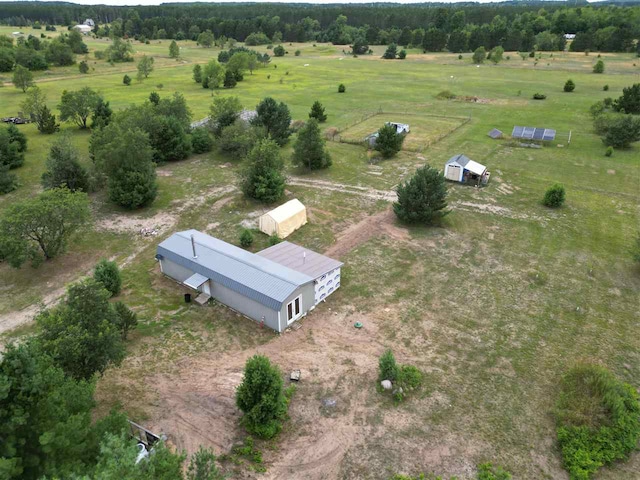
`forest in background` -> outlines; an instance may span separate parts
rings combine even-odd
[[[269,4],[168,4],[157,6],[122,7],[110,6],[84,6],[66,3],[10,2],[0,4],[0,23],[18,26],[43,25],[73,25],[91,17],[96,23],[94,33],[99,36],[145,39],[197,39],[201,33],[209,31],[216,37],[225,37],[253,44],[288,42],[330,42],[337,45],[384,45],[393,43],[436,51],[467,52],[482,46],[488,49],[501,45],[506,51],[563,50],[566,45],[564,34],[577,34],[569,48],[574,51],[588,50],[614,52],[637,51],[640,34],[640,5],[574,3],[570,8],[565,2],[514,2],[495,4],[425,4],[401,5],[397,4],[355,5]]]

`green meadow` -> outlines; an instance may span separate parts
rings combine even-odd
[[[288,54],[249,74],[232,90],[206,90],[192,80],[192,67],[217,57],[220,50],[182,41],[180,59],[168,58],[169,41],[133,42],[136,60],[143,54],[155,57],[155,70],[144,82],[135,81],[136,63],[110,65],[93,56],[110,42],[88,38],[90,74],[80,75],[77,65],[36,73],[35,80],[55,110],[63,91],[91,86],[117,109],[144,102],[154,90],[162,96],[182,92],[196,119],[206,117],[213,95],[236,95],[249,110],[267,95],[288,104],[294,120],[305,120],[313,101],[320,100],[329,116],[322,129],[337,128],[339,135],[327,144],[334,163],[328,170],[309,173],[291,167],[291,142],[282,150],[290,177],[287,198],[299,198],[310,210],[310,222],[289,239],[321,252],[344,239],[344,232],[389,208],[388,202],[365,194],[388,191],[425,163],[442,169],[447,159],[459,152],[489,167],[492,181],[483,189],[449,183],[449,214],[440,228],[391,226],[356,243],[340,258],[345,264],[342,288],[293,334],[310,352],[309,365],[300,365],[324,380],[301,383],[293,403],[290,425],[265,457],[270,478],[286,475],[284,453],[314,447],[299,440],[339,429],[341,450],[311,475],[338,472],[340,478],[386,478],[398,471],[414,474],[421,471],[470,479],[474,465],[487,460],[504,465],[519,479],[566,478],[555,443],[553,408],[561,375],[577,361],[591,361],[608,367],[620,378],[640,389],[639,272],[628,252],[639,230],[640,144],[605,157],[605,147],[593,130],[588,106],[607,97],[617,98],[624,87],[640,82],[640,59],[630,54],[602,54],[606,73],[591,73],[598,54],[543,52],[534,60],[508,51],[502,64],[472,65],[471,55],[425,54],[409,49],[407,60],[381,60],[384,47],[374,47],[374,54],[355,58],[344,53],[342,47],[324,44],[285,44]],[[142,323],[130,342],[130,353],[123,366],[109,371],[97,386],[101,410],[120,401],[134,417],[160,427],[163,407],[183,411],[202,407],[197,403],[168,402],[168,391],[155,384],[160,371],[175,383],[193,381],[198,370],[215,364],[218,353],[244,355],[284,341],[217,306],[201,309],[181,303],[181,288],[159,275],[153,256],[158,241],[178,229],[197,228],[238,245],[241,229],[253,226],[266,207],[244,199],[236,187],[236,173],[244,164],[214,152],[158,167],[159,195],[152,207],[131,213],[109,205],[103,192],[91,194],[94,226],[63,255],[34,270],[27,265],[18,271],[0,263],[0,326],[42,302],[51,303],[60,288],[88,273],[100,257],[116,258],[123,266],[124,300],[138,311]],[[375,388],[377,356],[389,345],[400,362],[414,364],[426,373],[428,386],[422,394],[398,407],[380,401]],[[39,134],[34,125],[25,125],[29,143],[25,164],[17,170],[20,188],[0,198],[0,213],[15,201],[38,194],[51,137]],[[411,124],[406,149],[390,160],[372,162],[364,146],[351,144],[380,127],[386,120]],[[493,140],[486,135],[494,127],[509,135],[514,125],[556,129],[558,138],[540,149],[524,148],[509,139]],[[0,75],[0,117],[17,115],[25,95]],[[639,478],[640,454],[601,471],[597,479]],[[331,323],[332,334],[351,338],[353,318],[364,319],[365,333],[347,346],[332,342],[322,325],[336,314],[344,323]],[[551,211],[540,204],[545,190],[557,181],[567,189],[566,206]],[[350,406],[328,418],[317,414],[318,398],[327,392]],[[65,124],[87,165],[90,132]],[[197,434],[175,424],[176,445],[190,449]],[[31,332],[24,324],[3,334],[4,342]],[[176,364],[199,361],[186,380]],[[257,233],[253,251],[267,246],[267,237]],[[562,86],[569,77],[577,84],[574,93],[564,93]],[[140,228],[159,228],[158,237],[140,236]],[[451,91],[457,98],[438,100],[441,91]],[[125,72],[134,79],[130,87],[121,82]],[[532,100],[534,92],[548,95],[545,101]],[[242,436],[236,425],[229,435]],[[15,30],[0,26],[0,35]]]

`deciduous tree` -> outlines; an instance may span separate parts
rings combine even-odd
[[[63,252],[71,238],[80,232],[89,221],[90,215],[87,194],[80,192],[72,192],[65,188],[48,190],[33,198],[29,198],[13,204],[7,208],[0,222],[0,248],[9,264],[15,267],[20,267],[26,260],[30,260],[36,265],[43,260],[51,259]]]
[[[93,113],[101,99],[101,98],[95,91],[88,87],[75,91],[70,91],[64,90],[61,97],[61,101],[58,107],[60,111],[60,119],[63,121],[72,121],[82,129],[87,128],[87,123],[89,116]]]
[[[14,71],[12,81],[15,87],[22,90],[24,94],[28,88],[34,86],[33,75],[27,68],[20,65],[16,65]]]
[[[231,125],[235,122],[243,108],[238,96],[215,96],[210,107],[209,118],[209,127],[215,135],[219,136],[223,128]]]
[[[139,61],[137,67],[137,80],[141,81],[147,78],[151,74],[154,69],[154,58],[146,55],[143,55]]]
[[[172,41],[169,47],[169,54],[170,58],[174,58],[177,59],[180,55],[180,49],[175,40],[172,40]]]

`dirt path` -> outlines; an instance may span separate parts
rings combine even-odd
[[[394,202],[397,200],[397,196],[395,192],[391,190],[378,190],[370,188],[343,184],[328,181],[311,179],[298,177],[289,177],[287,184],[292,185],[301,186],[345,193],[357,195],[376,200],[385,200],[390,202]]]
[[[384,211],[374,215],[365,218],[361,221],[349,227],[340,233],[335,244],[325,251],[325,255],[335,258],[340,258],[347,253],[372,238],[379,235],[387,235],[393,238],[400,239],[408,239],[409,235],[408,231],[396,225],[396,219],[392,208],[389,208]]]
[[[119,264],[120,268],[124,268],[134,260],[155,238],[169,231],[177,224],[181,212],[199,205],[212,196],[227,195],[236,191],[235,187],[216,187],[211,189],[189,202],[185,202],[171,212],[160,212],[153,216],[147,218],[136,216],[124,216],[115,214],[106,216],[98,220],[95,226],[97,230],[136,234],[134,250]],[[49,290],[39,303],[30,305],[20,310],[0,315],[0,335],[32,321],[39,311],[44,308],[49,308],[56,305],[63,297],[66,291],[67,285]],[[215,213],[233,199],[233,195],[224,196],[214,203],[208,213]],[[91,270],[80,272],[67,283],[72,283],[83,277],[91,274]],[[152,236],[148,237],[140,234],[146,232],[153,232]]]

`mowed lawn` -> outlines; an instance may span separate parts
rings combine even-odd
[[[80,76],[76,66],[36,73],[36,81],[54,108],[63,90],[89,86],[99,91],[115,110],[144,101],[153,90],[165,96],[181,91],[197,119],[206,115],[213,95],[237,95],[248,109],[269,95],[288,104],[294,119],[306,119],[313,100],[321,100],[329,116],[324,128],[335,127],[356,138],[388,120],[409,123],[420,144],[374,166],[361,146],[327,142],[334,164],[329,170],[308,174],[287,166],[289,175],[387,191],[425,162],[441,169],[448,158],[460,152],[490,168],[492,182],[483,190],[450,184],[449,214],[441,228],[396,227],[406,233],[396,238],[383,234],[358,245],[346,255],[343,288],[327,306],[363,316],[374,326],[374,344],[393,348],[402,362],[417,364],[428,375],[425,393],[397,408],[381,403],[373,385],[377,359],[354,367],[353,378],[370,379],[365,404],[367,414],[362,437],[348,446],[339,470],[344,478],[387,478],[394,470],[409,473],[425,471],[471,478],[472,467],[483,460],[505,464],[518,479],[564,478],[555,444],[552,411],[561,374],[577,361],[592,361],[606,366],[635,387],[640,388],[639,273],[628,252],[639,229],[640,144],[605,158],[603,142],[593,132],[587,108],[597,100],[619,96],[624,87],[640,80],[640,60],[630,55],[602,55],[607,68],[603,75],[590,73],[597,54],[543,53],[537,64],[514,53],[501,64],[474,66],[469,56],[410,52],[406,61],[381,61],[382,46],[374,48],[375,56],[352,58],[333,45],[286,45],[289,54],[250,74],[232,90],[204,90],[190,78],[193,65],[217,57],[219,49],[203,49],[185,40],[178,61],[168,58],[168,41],[134,44],[136,58],[145,53],[154,56],[156,69],[146,81],[122,85],[124,72],[135,78],[135,63],[110,65],[87,56],[93,72]],[[158,278],[152,255],[159,238],[138,236],[139,227],[165,223],[169,229],[199,228],[233,243],[265,207],[243,199],[235,188],[237,171],[244,165],[213,152],[159,168],[160,196],[153,206],[140,212],[122,212],[107,204],[102,193],[92,194],[95,228],[65,255],[33,271],[28,265],[17,271],[0,264],[0,317],[41,301],[50,291],[85,274],[102,255],[126,264],[124,300],[134,306],[142,319],[124,366],[109,373],[98,388],[103,409],[120,399],[135,417],[155,421],[153,385],[143,386],[157,371],[170,370],[177,360],[220,351],[250,351],[276,339],[220,309],[203,312],[180,303],[180,292]],[[296,185],[288,187],[290,197],[298,197],[311,209],[310,223],[290,239],[321,252],[332,245],[347,227],[387,208],[386,203],[350,194]],[[0,198],[0,215],[11,203],[38,193],[50,138],[28,124],[29,149],[24,166],[16,171],[21,188]],[[509,134],[514,125],[552,128],[558,132],[557,140],[541,149],[520,148],[505,140],[491,140],[486,133],[495,127]],[[17,114],[25,94],[11,86],[7,74],[0,92],[0,117]],[[568,189],[566,207],[552,211],[539,204],[545,189],[559,181]],[[638,478],[640,456],[634,453],[630,461],[602,471],[598,479]],[[284,442],[310,427],[305,409],[295,409]],[[65,124],[88,165],[89,133]],[[301,386],[295,399],[315,406],[320,386]],[[442,90],[481,101],[435,99]],[[411,455],[412,445],[432,448],[439,455]],[[91,50],[107,48],[109,41],[87,39]],[[569,77],[577,84],[574,93],[564,93],[561,88]],[[323,386],[341,399],[337,384]],[[548,95],[543,102],[530,98],[537,92]],[[362,120],[376,112],[394,112],[389,119],[383,114]],[[258,236],[256,248],[266,245],[266,238]],[[336,91],[341,82],[348,88],[343,95]],[[277,450],[267,458],[277,462]],[[287,160],[291,145],[282,150]],[[326,353],[330,363],[337,352]]]

